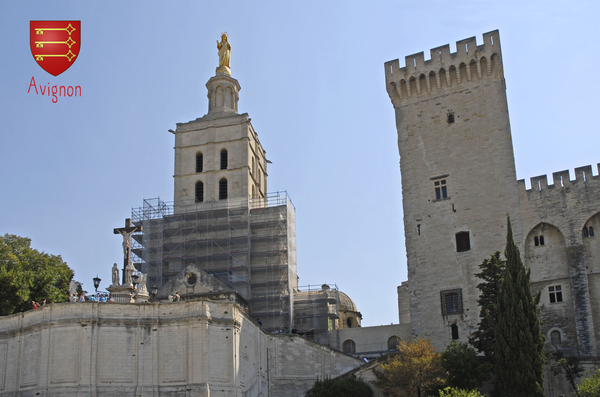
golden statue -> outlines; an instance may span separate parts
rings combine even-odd
[[[230,60],[231,46],[228,41],[228,37],[226,32],[221,33],[221,43],[217,39],[217,44],[219,59],[219,66],[216,70],[217,74],[223,73],[231,75],[230,68]]]

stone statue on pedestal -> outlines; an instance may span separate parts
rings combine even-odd
[[[116,285],[115,286],[119,285],[119,270],[117,264],[118,263],[114,263],[112,270],[112,285]]]
[[[133,285],[132,277],[135,271],[135,268],[131,262],[129,263],[128,263],[124,270],[124,281],[123,285]]]

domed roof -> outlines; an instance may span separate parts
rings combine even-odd
[[[339,309],[342,310],[354,312],[358,312],[357,308],[355,304],[349,296],[341,291],[338,291],[339,295]]]

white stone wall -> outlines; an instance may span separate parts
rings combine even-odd
[[[282,336],[266,334],[232,302],[196,301],[168,304],[107,304],[89,303],[57,304],[21,314],[0,318],[0,396],[18,395],[103,396],[121,395],[132,396],[260,396],[296,396],[309,389],[317,377],[336,376],[359,366],[360,361],[336,351],[307,341],[297,336]]]

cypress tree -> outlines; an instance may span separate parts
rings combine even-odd
[[[507,223],[507,243],[505,251],[506,265],[498,299],[496,312],[497,318],[493,323],[496,340],[495,347],[495,366],[499,395],[508,397],[537,396],[543,396],[543,366],[545,361],[544,348],[544,337],[542,336],[537,306],[539,302],[540,293],[534,298],[531,293],[530,280],[530,271],[526,270],[521,260],[519,251],[514,241],[509,217]]]

